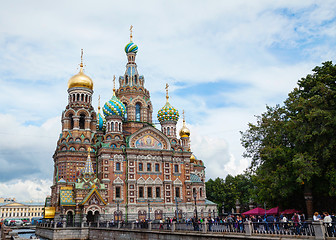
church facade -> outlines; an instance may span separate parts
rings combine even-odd
[[[152,121],[153,109],[149,92],[145,87],[145,76],[139,75],[135,59],[139,47],[133,42],[131,33],[130,42],[124,47],[127,58],[126,71],[119,79],[119,88],[113,90],[111,99],[105,103],[101,109],[99,104],[97,113],[92,105],[93,89],[93,80],[83,72],[83,61],[81,61],[79,73],[73,76],[68,82],[68,104],[62,114],[62,129],[53,158],[54,162],[54,172],[51,199],[51,206],[55,207],[56,217],[66,215],[68,219],[94,221],[101,219],[111,220],[160,219],[174,216],[180,219],[187,219],[195,216],[197,211],[198,217],[214,217],[218,214],[216,205],[206,199],[205,182],[205,167],[203,161],[196,158],[191,151],[190,144],[190,132],[187,127],[183,115],[183,127],[178,132],[176,125],[180,117],[179,112],[169,103],[168,88],[166,84],[166,104],[158,111],[157,116],[161,126],[160,130],[155,127]]]

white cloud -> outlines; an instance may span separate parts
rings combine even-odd
[[[126,59],[123,49],[129,38],[129,25],[134,24],[134,40],[139,46],[137,61],[139,73],[144,75],[154,108],[153,116],[155,120],[156,111],[164,105],[164,84],[170,82],[171,104],[180,110],[186,109],[187,123],[191,130],[192,151],[207,164],[207,177],[213,177],[241,173],[250,162],[242,157],[243,149],[240,144],[240,130],[245,131],[248,122],[254,122],[254,115],[263,113],[266,104],[273,105],[283,101],[299,79],[309,73],[313,67],[327,60],[333,60],[335,56],[334,43],[336,39],[335,17],[336,6],[332,0],[320,2],[312,0],[304,1],[281,0],[235,1],[151,1],[65,1],[47,2],[41,0],[27,3],[23,1],[16,0],[3,2],[0,11],[0,81],[1,88],[0,130],[0,183],[7,184],[8,180],[15,177],[20,184],[30,184],[27,178],[52,179],[52,156],[61,127],[59,116],[67,104],[67,80],[77,72],[80,50],[84,47],[84,60],[86,72],[94,81],[94,107],[100,94],[103,103],[111,97],[113,75],[122,75],[125,70]],[[210,96],[200,90],[194,93],[176,94],[181,87],[173,85],[182,82],[188,87],[211,82],[220,84],[227,81],[243,88],[214,93]],[[33,185],[43,184],[35,181]]]
[[[52,183],[51,181],[47,180],[36,180],[38,179],[32,180],[24,180],[18,179],[20,180],[14,180],[9,182],[1,183],[0,181],[0,196],[8,198],[16,198],[16,201],[21,202],[25,201],[44,202],[46,196],[51,195],[50,187]]]

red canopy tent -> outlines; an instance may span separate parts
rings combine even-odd
[[[276,208],[272,208],[266,211],[266,214],[269,215],[277,215],[279,212],[279,207],[274,207]]]
[[[244,215],[265,215],[265,209],[261,208],[255,208],[246,212],[242,213]]]
[[[282,210],[281,214],[291,214],[297,213],[301,212],[295,209],[287,209],[283,211]]]

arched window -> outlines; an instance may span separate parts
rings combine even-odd
[[[84,94],[81,94],[81,101],[84,101]]]
[[[134,78],[135,85],[137,85],[137,75],[135,75]]]
[[[202,198],[202,188],[200,188],[200,198]]]
[[[73,129],[74,125],[73,114],[71,114],[69,115],[70,121],[70,129]]]
[[[121,167],[120,162],[116,162],[116,171],[120,171],[121,169]]]
[[[79,101],[79,94],[77,94],[77,101]]]
[[[138,121],[142,121],[141,120],[140,108],[141,109],[140,103],[137,103],[136,106],[136,119],[134,120]]]
[[[127,86],[128,84],[128,75],[126,75],[125,77],[126,83]]]
[[[167,130],[167,134],[169,137],[170,133],[170,127],[168,127]]]
[[[118,122],[115,122],[115,131],[119,131],[118,124]]]
[[[111,127],[110,131],[114,131],[114,124],[115,123],[111,122]]]
[[[85,102],[88,102],[88,97],[89,96],[85,95]]]
[[[125,103],[123,103],[125,107],[125,110],[124,119],[127,120],[127,104]]]
[[[122,131],[121,127],[121,123],[119,123],[119,131],[121,132]]]
[[[83,114],[80,115],[79,124],[79,128],[81,129],[85,129],[85,115]]]

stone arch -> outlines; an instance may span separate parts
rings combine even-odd
[[[81,116],[79,115],[84,114],[86,118],[87,117],[91,115],[89,111],[85,109],[81,109],[76,112],[76,116]]]
[[[76,113],[73,109],[69,109],[64,113],[64,117],[69,117],[70,114],[73,114],[74,117],[76,114]]]

